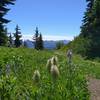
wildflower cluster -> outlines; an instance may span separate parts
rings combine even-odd
[[[48,71],[51,75],[54,80],[56,80],[57,79],[59,75],[58,62],[58,58],[55,56],[53,57],[47,61],[46,67]],[[39,70],[35,70],[33,76],[33,81],[38,83],[40,79],[40,75],[41,77]]]
[[[48,70],[51,74],[53,79],[57,79],[59,75],[58,62],[58,58],[55,56],[53,57],[47,61],[47,65],[46,66]]]
[[[25,49],[21,48],[15,49],[4,49],[0,48],[0,100],[34,100],[32,99],[37,100],[89,100],[88,97],[86,82],[83,71],[83,70],[80,69],[84,69],[84,66],[87,66],[87,71],[89,65],[90,67],[90,68],[94,66],[95,65],[91,63],[91,66],[89,61],[87,64],[85,61],[81,63],[78,62],[78,65],[75,61],[76,64],[72,64],[73,60],[77,60],[77,58],[72,60],[72,57],[73,55],[71,50],[67,51],[70,53],[67,53],[67,62],[65,56],[62,52],[59,56],[59,53],[46,51],[38,51],[31,49]],[[50,55],[55,55],[56,54],[57,56],[50,57],[52,56]],[[35,68],[34,66],[38,66],[38,69],[37,67]],[[46,65],[46,61],[47,59],[47,63]],[[59,57],[59,61],[58,59]]]

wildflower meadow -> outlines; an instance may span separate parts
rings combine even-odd
[[[69,58],[68,56],[69,55],[61,51],[47,51],[49,50],[37,51],[32,49],[22,48],[7,48],[3,47],[1,48],[0,49],[0,99],[3,100],[89,100],[89,96],[90,94],[87,88],[88,82],[86,79],[86,76],[89,75],[93,75],[93,66],[92,62],[88,61],[84,61],[80,56],[72,54]],[[98,77],[98,74],[100,73],[95,73],[96,71],[94,70],[94,76]],[[98,63],[97,62],[95,66],[96,70],[100,64]]]

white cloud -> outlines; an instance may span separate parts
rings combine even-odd
[[[65,36],[53,35],[43,35],[43,40],[73,40],[74,38],[74,36]],[[26,39],[31,40],[32,40],[33,36],[34,35],[23,35],[22,39],[24,40],[28,40]]]
[[[32,40],[33,36],[34,35],[23,35],[22,38],[24,40]]]
[[[73,38],[74,37],[68,36],[62,36],[50,35],[44,35],[43,38],[45,40],[72,40]]]

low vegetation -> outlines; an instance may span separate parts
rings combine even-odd
[[[58,51],[45,51],[47,50],[41,51],[37,51],[32,49],[20,48],[10,48],[0,47],[0,93],[0,97],[2,100],[5,99],[15,100],[19,99],[24,100],[28,99],[31,100],[36,99],[34,100],[39,100],[41,99],[46,100],[50,99],[51,100],[67,100],[65,99],[72,100],[89,100],[89,93],[87,89],[87,82],[86,77],[90,75],[95,77],[100,78],[99,76],[100,74],[100,63],[96,62],[87,61],[83,60],[80,56],[74,55],[71,63],[68,63],[68,59],[65,55],[65,53]],[[51,62],[51,66],[50,64],[50,60],[52,60]],[[48,66],[49,64],[49,68]]]

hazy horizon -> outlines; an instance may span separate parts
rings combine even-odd
[[[61,40],[73,40],[75,38],[73,37],[62,36],[50,35],[43,35],[43,40],[45,41],[46,40],[50,41],[51,40],[56,40],[54,41]],[[33,35],[23,35],[22,38],[24,40],[31,40],[32,42],[33,38],[32,40]]]

